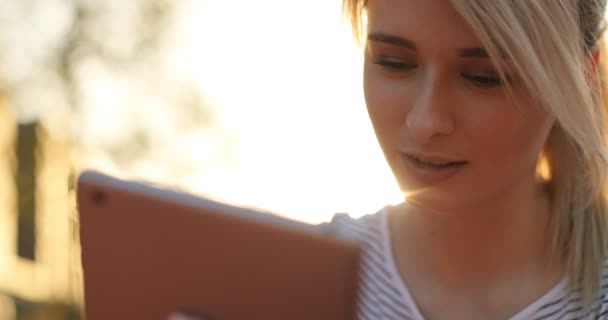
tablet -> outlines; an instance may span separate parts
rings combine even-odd
[[[360,250],[355,242],[323,234],[318,227],[294,221],[268,213],[241,208],[138,182],[121,180],[97,172],[87,171],[79,176],[77,194],[84,280],[85,315],[87,320],[120,319],[138,320],[167,319],[180,310],[203,319],[283,319],[329,320],[356,319],[356,309]]]

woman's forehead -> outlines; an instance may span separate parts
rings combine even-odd
[[[448,0],[369,0],[367,8],[369,33],[385,33],[409,39],[416,43],[425,42],[438,42],[447,47],[478,47],[480,42],[463,19]]]

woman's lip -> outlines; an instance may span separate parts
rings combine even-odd
[[[409,152],[407,152],[403,154],[408,157],[414,158],[420,160],[424,162],[437,163],[448,163],[457,162],[455,163],[466,162],[455,157],[448,156],[436,154],[432,154]]]
[[[465,161],[452,161],[443,159],[441,160],[422,158],[425,161],[448,163],[451,164],[444,166],[434,166],[422,163],[415,157],[410,155],[405,155],[402,157],[408,170],[410,176],[417,181],[421,182],[424,184],[435,184],[446,180],[450,178],[461,170],[469,163]]]

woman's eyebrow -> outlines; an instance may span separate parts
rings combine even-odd
[[[414,42],[408,39],[402,37],[381,32],[373,32],[368,35],[367,39],[370,41],[380,42],[384,43],[398,46],[406,48],[411,50],[416,51],[416,46]]]
[[[416,51],[417,47],[413,41],[403,37],[383,32],[373,32],[369,33],[367,39],[371,41],[394,45]],[[486,49],[479,47],[470,47],[468,48],[462,48],[457,51],[459,56],[465,58],[488,58],[490,57]],[[501,52],[501,57],[503,57],[503,53]]]

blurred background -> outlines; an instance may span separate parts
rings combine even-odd
[[[365,110],[361,87],[361,54],[340,14],[341,0],[284,1],[280,0],[5,0],[0,2],[0,191],[0,319],[81,319],[82,290],[77,217],[74,200],[74,180],[83,169],[91,168],[124,178],[142,179],[229,203],[266,210],[311,224],[327,220],[337,211],[359,216],[400,200],[401,196],[381,155]]]

